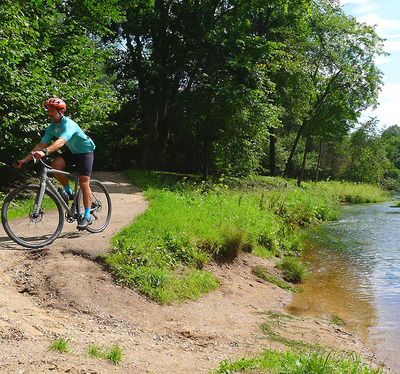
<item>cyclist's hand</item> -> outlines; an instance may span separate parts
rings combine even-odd
[[[44,158],[45,154],[43,151],[32,151],[31,154],[32,154],[32,158],[36,159],[33,161],[39,161],[43,156]]]
[[[13,167],[15,167],[19,169],[21,169],[22,166],[25,161],[23,160],[17,160],[19,161],[14,161],[13,163]]]

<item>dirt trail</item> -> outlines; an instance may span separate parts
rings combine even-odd
[[[259,326],[268,318],[264,313],[270,311],[281,312],[284,306],[290,302],[291,294],[258,279],[251,274],[251,268],[260,263],[273,269],[274,263],[248,254],[229,265],[210,265],[208,270],[220,279],[220,288],[196,301],[173,306],[161,306],[149,301],[134,291],[117,285],[96,259],[99,254],[108,251],[110,238],[149,206],[138,188],[129,184],[121,173],[96,172],[93,177],[105,183],[111,194],[113,209],[112,222],[102,234],[79,233],[73,224],[66,223],[62,235],[51,245],[39,251],[26,251],[9,240],[1,227],[0,238],[0,373],[166,373],[207,373],[227,357],[238,357],[267,348],[285,349],[281,344],[268,341]],[[333,348],[350,349],[360,353],[367,353],[357,339],[342,329],[321,320],[305,318],[281,319],[278,329],[281,335],[293,339],[322,344]],[[104,359],[87,357],[88,344],[93,342],[108,347],[117,342],[123,349],[123,360],[117,367]],[[47,348],[55,338],[60,336],[71,340],[72,351],[67,354],[49,352]]]

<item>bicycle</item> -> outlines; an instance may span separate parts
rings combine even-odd
[[[27,248],[39,248],[51,244],[60,234],[63,228],[65,220],[69,223],[80,220],[84,213],[83,194],[79,184],[79,174],[54,169],[41,159],[42,169],[40,176],[40,185],[34,184],[25,184],[15,189],[5,198],[1,213],[2,224],[6,233],[15,242]],[[90,212],[92,223],[85,228],[88,232],[95,233],[102,232],[109,224],[111,217],[111,201],[109,193],[104,185],[97,180],[91,179],[90,184],[93,200]],[[74,195],[71,206],[62,197],[48,175],[55,172],[64,174],[75,180]],[[38,162],[33,157],[34,163]]]

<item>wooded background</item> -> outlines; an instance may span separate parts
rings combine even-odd
[[[363,123],[359,122],[361,111],[375,104],[382,85],[382,75],[374,60],[384,53],[383,42],[374,29],[345,14],[336,0],[3,0],[0,9],[0,166],[3,183],[10,183],[9,166],[13,160],[23,157],[41,138],[49,118],[43,104],[50,97],[60,97],[67,102],[67,116],[79,123],[97,144],[95,169],[141,168],[200,174],[206,179],[210,174],[240,177],[257,174],[297,178],[299,185],[303,179],[342,179],[383,185],[393,188],[400,184],[400,127],[394,126],[378,132],[377,120],[372,118]]]

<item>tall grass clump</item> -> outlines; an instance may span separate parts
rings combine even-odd
[[[314,191],[322,196],[326,196],[330,200],[334,199],[341,203],[355,204],[372,203],[377,203],[390,200],[390,193],[376,186],[360,183],[348,182],[328,181],[330,182],[308,183],[303,184],[305,189]]]
[[[104,257],[106,263],[118,281],[135,288],[157,302],[164,303],[198,298],[201,294],[218,287],[218,281],[203,268],[209,261],[228,262],[233,261],[242,251],[250,252],[263,257],[283,257],[301,254],[301,227],[311,225],[318,221],[337,219],[336,198],[311,187],[297,188],[294,183],[289,183],[279,179],[273,186],[274,179],[259,179],[246,183],[240,181],[230,184],[220,180],[215,183],[206,183],[193,176],[131,170],[126,173],[132,183],[142,188],[149,202],[149,209],[137,218],[132,225],[124,229],[114,237],[110,254]]]

